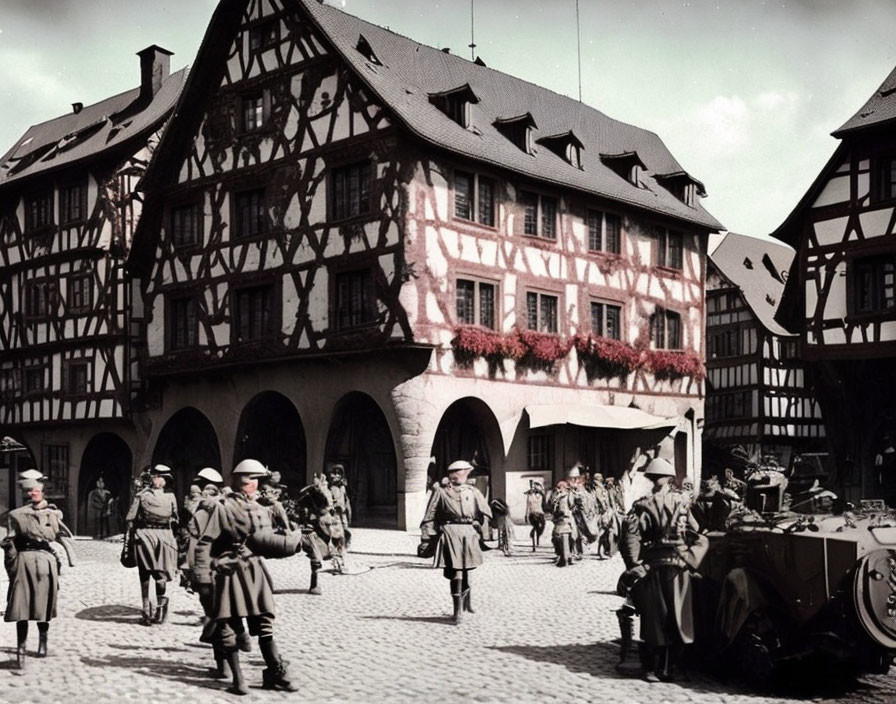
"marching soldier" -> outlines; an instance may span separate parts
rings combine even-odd
[[[491,518],[491,511],[482,493],[476,488],[465,482],[473,467],[471,463],[459,459],[448,466],[449,485],[436,487],[421,525],[421,548],[418,553],[425,553],[430,542],[437,540],[435,564],[444,568],[443,575],[449,580],[454,609],[453,618],[455,624],[461,623],[463,611],[474,613],[471,605],[469,572],[481,564],[483,560],[476,525],[480,525],[484,519]]]
[[[530,489],[525,493],[526,499],[526,509],[525,520],[533,527],[530,531],[530,535],[532,542],[532,551],[535,552],[546,526],[545,509],[546,502],[544,490],[542,484],[535,480],[530,480]]]
[[[209,545],[209,552],[216,574],[215,580],[214,617],[218,624],[218,645],[231,670],[233,682],[228,691],[242,696],[248,692],[239,661],[237,634],[241,627],[241,619],[247,619],[250,634],[256,636],[266,667],[263,673],[263,688],[293,692],[297,688],[289,681],[286,664],[281,657],[274,641],[275,608],[272,581],[264,563],[264,557],[289,557],[301,548],[301,533],[294,532],[286,536],[274,533],[270,509],[258,502],[259,479],[269,475],[264,466],[255,459],[244,459],[232,471],[233,490],[215,507],[199,542]]]
[[[135,557],[141,586],[143,625],[162,624],[166,619],[169,599],[165,595],[168,582],[173,580],[178,571],[178,549],[174,531],[177,527],[179,519],[177,501],[173,493],[165,492],[166,482],[171,479],[172,470],[166,465],[156,464],[149,470],[151,485],[137,493],[125,518],[128,533],[133,536]],[[149,593],[150,579],[155,580],[156,608],[154,614]]]
[[[575,509],[575,495],[571,487],[570,481],[578,478],[578,468],[573,468],[568,474],[568,479],[560,481],[556,484],[551,500],[553,529],[552,540],[557,557],[556,566],[564,567],[572,564],[572,555],[579,537],[579,532],[574,513]]]
[[[620,547],[627,570],[621,581],[626,583],[635,608],[641,617],[641,637],[646,647],[646,676],[648,681],[673,680],[676,665],[685,645],[694,641],[691,571],[697,568],[708,547],[708,540],[697,532],[698,527],[689,510],[690,497],[673,488],[675,470],[667,460],[655,457],[645,469],[644,476],[653,482],[652,493],[636,501],[625,519]],[[631,643],[631,627],[623,632],[623,655]]]
[[[340,521],[343,527],[345,546],[346,551],[351,547],[351,533],[349,529],[352,510],[345,480],[345,471],[342,464],[335,464],[331,467],[328,479],[329,490],[332,496],[333,509],[336,516]]]

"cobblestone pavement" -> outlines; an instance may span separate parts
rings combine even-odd
[[[170,589],[171,615],[164,626],[139,626],[139,588],[136,571],[118,565],[119,542],[77,541],[79,564],[63,573],[58,618],[51,623],[49,659],[28,658],[25,673],[12,669],[15,635],[13,624],[2,624],[0,663],[0,702],[63,701],[226,702],[230,701],[387,702],[623,702],[661,704],[666,702],[749,703],[792,701],[751,693],[735,685],[697,676],[689,683],[653,684],[615,674],[617,625],[614,613],[621,600],[612,592],[622,564],[618,557],[606,562],[591,558],[565,569],[554,568],[548,546],[533,554],[520,543],[511,559],[491,550],[473,576],[474,613],[457,627],[449,621],[451,603],[446,580],[425,561],[413,556],[417,538],[401,532],[357,529],[346,575],[322,574],[323,596],[307,595],[309,567],[304,556],[268,562],[278,595],[276,636],[299,694],[273,693],[260,689],[262,663],[256,647],[242,662],[252,692],[242,699],[223,692],[227,682],[208,678],[211,650],[198,642],[200,609],[196,598],[179,588]],[[896,677],[870,677],[847,694],[814,699],[827,702],[896,702]],[[36,648],[36,628],[31,628],[29,651]]]

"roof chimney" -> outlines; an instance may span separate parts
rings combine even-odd
[[[174,53],[156,45],[152,45],[136,53],[140,57],[141,75],[140,100],[151,100],[158,92],[163,82],[168,76],[170,72],[170,56]]]

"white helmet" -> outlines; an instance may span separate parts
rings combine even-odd
[[[198,477],[212,483],[220,484],[224,481],[222,476],[216,469],[209,467],[204,467],[196,476]]]
[[[236,465],[231,475],[247,475],[251,477],[258,477],[267,476],[268,472],[262,463],[254,459],[244,459]]]

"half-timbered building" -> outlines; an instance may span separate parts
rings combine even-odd
[[[887,472],[896,473],[896,466],[882,469],[896,439],[896,133],[896,69],[859,110],[832,135],[839,140],[836,150],[802,199],[773,235],[797,250],[779,319],[801,334],[801,355],[813,367],[815,383],[839,473],[836,481],[852,498],[882,496]]]
[[[743,448],[747,456],[757,458],[771,453],[786,468],[795,453],[824,450],[826,446],[820,408],[815,400],[799,354],[799,338],[774,320],[794,255],[794,250],[778,243],[728,232],[710,253],[706,289],[706,391],[704,439],[704,471],[720,472],[732,460],[728,451],[736,447]]]
[[[101,474],[114,494],[124,492],[127,501],[134,452],[140,453],[141,440],[130,419],[132,396],[140,381],[134,337],[140,330],[132,325],[133,292],[125,276],[125,263],[143,203],[135,188],[182,87],[186,71],[169,74],[170,52],[153,45],[140,52],[141,85],[90,106],[75,103],[69,113],[31,127],[0,159],[0,429],[28,447],[34,463],[48,476],[48,493],[74,521],[73,515]],[[8,472],[9,482],[15,482],[16,471]],[[9,494],[14,503],[18,492],[13,488]]]
[[[143,292],[141,317],[146,330],[147,436],[145,456],[189,471],[208,463],[228,469],[243,456],[255,456],[281,472],[291,489],[336,461],[345,464],[359,519],[411,526],[420,520],[428,484],[453,458],[474,459],[483,487],[515,504],[530,477],[557,478],[574,461],[613,476],[627,468],[633,453],[658,445],[690,476],[699,470],[703,415],[704,295],[707,238],[721,226],[699,203],[705,188],[678,163],[655,134],[610,118],[589,106],[487,67],[413,41],[313,0],[224,0],[219,3],[172,121],[142,183],[148,203],[128,264]]]

